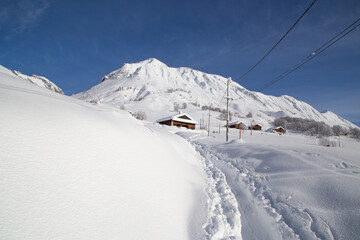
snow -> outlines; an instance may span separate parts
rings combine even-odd
[[[360,154],[359,150],[360,142],[354,139],[343,137],[341,141],[341,147],[330,148],[319,145],[316,138],[293,133],[280,135],[276,133],[268,133],[257,131],[243,131],[241,140],[238,139],[238,130],[230,129],[230,141],[226,144],[224,134],[213,134],[208,137],[200,134],[179,132],[178,134],[189,140],[203,156],[214,164],[224,175],[230,188],[236,199],[241,216],[242,234],[242,239],[358,239],[360,222],[360,193],[359,189],[360,181]],[[331,140],[339,140],[335,138]]]
[[[208,178],[203,166],[203,161],[192,146],[180,137],[162,129],[155,130],[132,117],[128,112],[101,105],[92,105],[42,88],[10,74],[5,69],[1,69],[0,76],[0,130],[1,134],[0,143],[0,239],[203,239],[210,235],[202,228],[207,218],[208,186]]]
[[[193,105],[198,107],[192,108],[192,112],[188,112],[188,109],[182,109],[195,117],[201,115],[201,106],[208,106],[217,107],[222,110],[226,109],[226,102],[224,98],[227,82],[227,78],[218,75],[206,73],[189,68],[184,67],[176,68],[169,67],[157,59],[152,58],[136,63],[126,63],[120,69],[116,70],[105,76],[99,84],[84,92],[74,95],[74,97],[88,101],[99,102],[113,106],[118,108],[123,107],[128,110],[145,112],[151,122],[174,114],[174,105],[177,104],[181,107],[183,103],[187,104],[188,108]],[[267,129],[271,127],[274,119],[286,116],[310,119],[317,121],[323,121],[331,126],[336,125],[340,125],[346,128],[355,127],[355,125],[335,114],[321,113],[306,103],[286,95],[279,97],[270,96],[257,92],[250,91],[235,82],[231,82],[229,91],[230,98],[234,99],[230,103],[230,111],[237,114],[233,120],[236,121],[241,121],[250,126],[252,120]],[[253,116],[251,119],[244,117],[251,112]]]
[[[229,125],[234,125],[242,123],[241,121],[232,121],[234,122],[229,122]]]
[[[59,93],[64,94],[61,88],[60,88],[48,79],[42,76],[32,75],[33,76],[28,76],[18,71],[12,70],[14,71],[11,71],[8,69],[0,65],[0,72],[7,75],[12,76],[12,77],[15,76],[19,78],[27,81],[36,85],[53,91]]]
[[[30,76],[28,76],[19,72],[20,71],[13,71],[14,74],[20,78],[24,79],[32,83],[41,87],[46,88],[55,92],[59,92],[58,93],[64,94],[62,90],[52,82],[46,78],[41,76],[34,75]]]
[[[330,138],[334,143],[341,142],[340,147],[326,147],[319,145],[319,139],[289,131],[284,134],[242,130],[240,140],[239,129],[229,129],[229,142],[225,143],[225,129],[219,120],[220,112],[199,110],[199,106],[191,103],[218,103],[223,95],[225,78],[186,68],[170,68],[156,59],[150,59],[136,64],[126,64],[120,69],[104,77],[101,84],[75,97],[98,103],[92,104],[48,90],[16,75],[12,71],[0,66],[0,133],[0,239],[245,239],[358,239],[360,222],[360,162],[359,141],[348,137]],[[310,106],[289,96],[275,97],[249,91],[238,85],[232,84],[232,93],[241,96],[245,105],[232,103],[232,110],[236,109],[240,115],[234,120],[249,124],[256,122],[264,127],[269,126],[273,118],[289,115],[308,117],[350,127],[347,121],[330,112],[321,114]],[[210,137],[205,130],[191,130],[157,124],[156,119],[174,114],[173,104],[181,101],[189,103],[186,112],[192,119],[207,120],[210,112]],[[126,111],[146,111],[149,121],[138,121]],[[251,111],[254,118],[244,117]],[[127,110],[120,110],[123,104]]]

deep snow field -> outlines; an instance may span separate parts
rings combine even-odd
[[[243,131],[241,141],[237,129],[230,129],[230,141],[225,144],[225,130],[222,126],[220,133],[212,133],[208,137],[206,132],[166,126],[151,122],[138,121],[127,112],[119,109],[101,104],[94,105],[38,87],[15,76],[5,69],[0,69],[0,239],[277,239],[360,239],[360,141],[345,137],[341,139],[341,147],[329,147],[319,146],[317,138],[294,133],[280,135],[273,133]],[[212,121],[212,131],[218,131],[218,117],[213,112]],[[207,114],[193,110],[196,119],[204,118]],[[152,120],[158,116],[148,116]]]
[[[350,138],[342,137],[340,147],[329,147],[319,146],[317,138],[293,133],[282,134],[253,131],[242,131],[242,140],[239,140],[239,130],[230,128],[229,137],[229,142],[225,144],[225,132],[223,128],[220,134],[212,133],[210,137],[194,133],[177,132],[178,134],[189,140],[203,156],[208,159],[225,174],[227,182],[236,198],[241,215],[242,233],[243,239],[359,239],[360,231],[360,142]],[[335,136],[332,140],[337,142],[338,140]]]
[[[207,200],[207,176],[203,166],[203,162],[194,149],[184,139],[167,131],[154,131],[135,119],[128,112],[100,105],[94,106],[88,103],[47,90],[13,76],[3,70],[0,74],[0,133],[0,239],[204,239],[208,235],[202,227],[207,221]]]

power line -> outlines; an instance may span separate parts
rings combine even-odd
[[[360,21],[360,18],[358,19],[342,31],[332,38],[319,48],[315,51],[313,52],[317,52],[318,51],[326,45],[330,43],[332,41],[338,37],[347,30],[354,25],[359,21]]]
[[[225,91],[221,99],[215,108],[219,107],[220,103],[221,103],[225,96],[227,91]]]
[[[357,25],[352,28],[351,28],[355,24],[360,21],[360,18],[354,22],[334,37],[332,38],[316,50],[311,53],[311,54],[289,69],[279,76],[268,83],[263,87],[257,90],[257,92],[260,92],[265,89],[279,81],[308,62],[312,60],[314,58],[319,55],[331,46],[360,26],[360,24]],[[347,31],[350,27],[351,29]]]
[[[274,50],[278,45],[297,24],[302,18],[310,9],[315,3],[318,0],[314,0],[311,4],[305,11],[297,20],[292,26],[282,37],[270,50],[270,51],[263,56],[257,63],[244,74],[240,77],[236,79],[235,80],[235,81],[239,81],[240,80],[244,77],[256,67]]]
[[[320,51],[316,53],[314,52],[310,55],[304,59],[299,62],[299,63],[295,65],[279,76],[265,85],[265,86],[258,90],[255,91],[259,92],[269,87],[282,79],[308,62],[324,51],[331,46],[348,34],[357,28],[360,24],[358,24],[358,25],[354,27],[349,31],[333,42],[324,48]]]

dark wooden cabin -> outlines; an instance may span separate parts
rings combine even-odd
[[[234,128],[239,129],[241,125],[244,126],[244,124],[242,122],[238,121],[234,122],[229,123],[229,128]],[[243,127],[242,128],[243,130]]]
[[[256,124],[251,126],[250,125],[249,130],[254,130],[261,131],[262,129],[262,127],[260,125]]]
[[[273,130],[279,133],[286,133],[286,129],[284,127],[280,126],[273,129]]]
[[[194,130],[197,122],[187,114],[185,113],[181,113],[176,115],[161,119],[160,118],[157,122],[160,124],[171,126],[183,127]]]

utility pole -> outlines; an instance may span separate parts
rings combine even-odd
[[[226,127],[226,142],[228,142],[228,138],[229,124],[229,86],[231,81],[231,77],[229,77],[227,83],[227,106],[226,110],[227,112]]]
[[[251,135],[252,137],[253,125],[253,121],[252,119],[251,126]]]
[[[208,123],[208,137],[210,134],[210,110],[209,108],[209,112]]]
[[[241,139],[241,132],[242,128],[241,127],[241,122],[239,125],[239,139]]]
[[[203,134],[205,128],[204,117],[204,113],[201,120],[202,122],[202,132]]]

